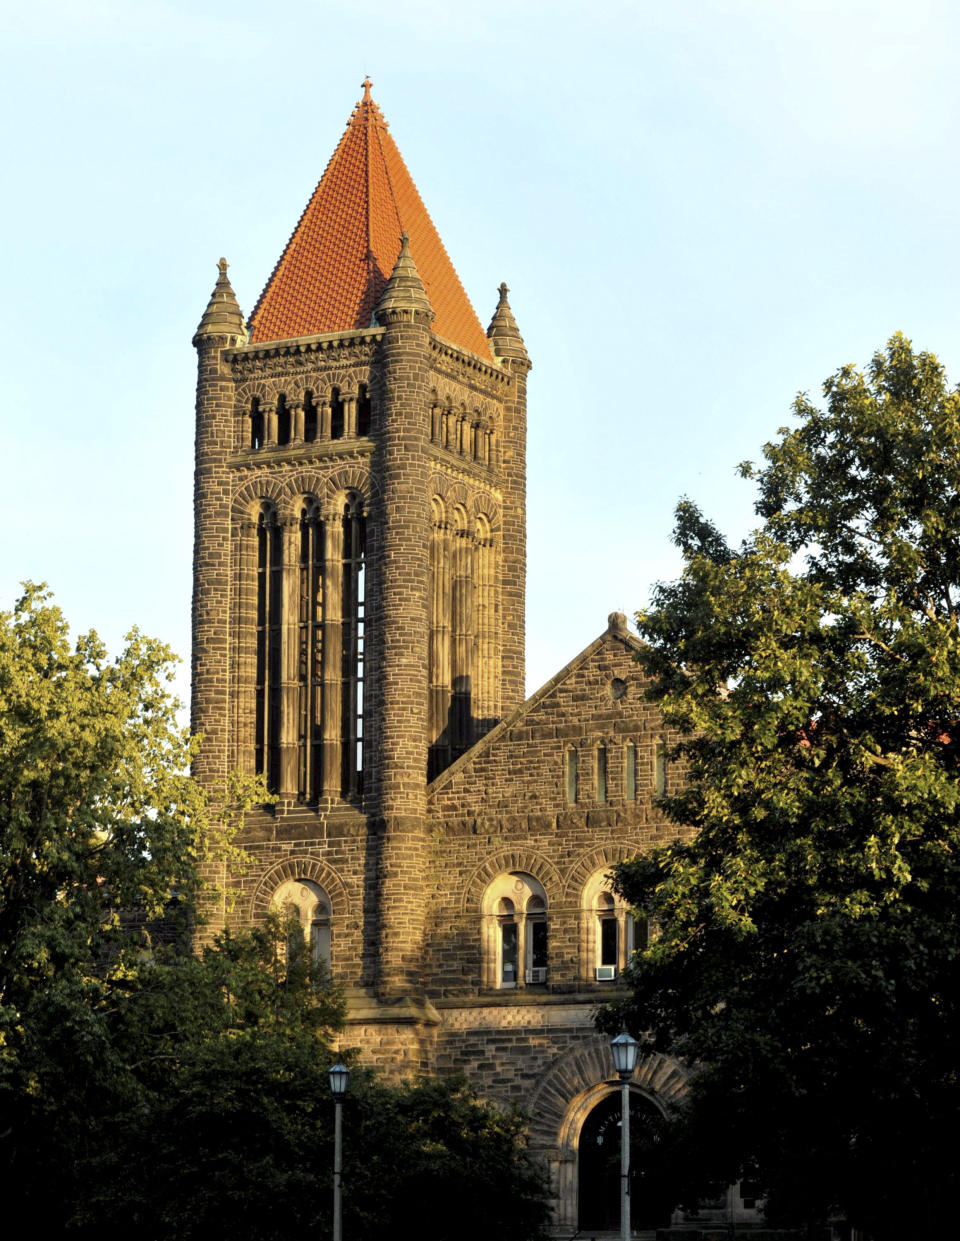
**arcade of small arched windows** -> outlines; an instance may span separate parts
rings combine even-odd
[[[371,433],[372,409],[368,385],[360,382],[356,387],[334,386],[324,393],[308,389],[300,397],[282,392],[274,397],[260,395],[252,396],[242,412],[241,446],[252,450],[368,437]]]
[[[261,501],[254,521],[243,522],[240,533],[239,628],[241,634],[238,703],[242,704],[238,723],[239,765],[265,777],[268,788],[284,800],[313,804],[322,799],[360,800],[363,789],[363,717],[364,601],[366,520],[361,496],[351,490],[323,510],[315,496],[304,496],[293,519],[282,523],[273,501]]]
[[[543,884],[534,875],[520,870],[499,873],[484,889],[481,908],[481,984],[485,989],[510,990],[519,987],[548,985],[550,978],[550,900]],[[609,865],[591,875],[580,889],[578,914],[579,978],[581,983],[611,983],[620,977],[635,950],[646,946],[646,922],[637,922],[622,898],[611,889]]]
[[[464,405],[457,406],[452,401],[443,402],[435,398],[430,409],[430,436],[431,442],[459,456],[488,467],[495,467],[498,463],[498,446],[496,432],[493,421],[479,410],[468,411]]]
[[[470,519],[466,503],[433,496],[429,556],[430,578],[430,611],[428,727],[429,731],[428,779],[432,779],[497,723],[499,712],[499,646],[497,630],[497,551],[491,518],[481,513]]]

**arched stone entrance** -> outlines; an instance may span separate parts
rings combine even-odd
[[[540,1153],[549,1164],[556,1192],[556,1226],[572,1233],[578,1230],[580,1187],[580,1139],[587,1120],[604,1099],[615,1098],[619,1104],[619,1082],[614,1071],[608,1039],[598,1035],[587,1039],[576,1049],[557,1059],[540,1081],[530,1101],[531,1122],[531,1149]],[[686,1089],[686,1072],[679,1063],[659,1054],[651,1054],[640,1059],[631,1084],[631,1092],[661,1113],[682,1097]]]
[[[602,1097],[588,1114],[581,1128],[578,1145],[578,1229],[583,1232],[616,1231],[620,1225],[620,1140],[622,1099],[619,1089],[614,1089]],[[630,1198],[632,1231],[641,1231],[669,1227],[673,1205],[657,1176],[654,1164],[664,1122],[663,1111],[634,1088],[630,1093]]]

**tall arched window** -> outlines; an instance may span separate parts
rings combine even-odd
[[[272,905],[284,917],[287,933],[286,955],[288,964],[306,950],[312,969],[329,971],[331,958],[331,904],[326,892],[317,884],[307,879],[292,879],[283,883],[274,895]]]
[[[263,447],[265,434],[264,419],[259,398],[255,397],[251,401],[250,422],[250,447],[255,450]]]
[[[369,436],[371,432],[372,416],[371,401],[367,384],[362,383],[358,385],[357,406],[357,436]]]
[[[584,887],[581,903],[582,935],[582,974],[586,980],[609,982],[617,979],[634,952],[634,919],[632,913],[621,898],[611,890],[609,872],[597,871]]]
[[[335,387],[331,390],[330,399],[330,439],[337,439],[342,438],[345,432],[344,413],[344,405],[339,387]]]
[[[500,989],[511,989],[525,985],[542,985],[547,982],[549,966],[547,899],[542,885],[531,875],[521,872],[508,872],[497,877],[488,887],[483,900],[483,945],[482,978],[484,986]]]
[[[282,586],[281,533],[275,510],[271,504],[263,504],[258,519],[257,534],[256,680],[255,685],[255,771],[265,776],[268,788],[274,792],[279,786],[281,702],[281,606]]]
[[[430,584],[430,627],[428,684],[429,688],[428,751],[428,779],[432,779],[449,765],[451,754],[451,688],[452,684],[451,623],[451,571],[450,538],[445,504],[441,496],[433,496],[431,503],[431,526],[429,552]]]
[[[365,522],[359,495],[351,494],[345,502],[343,520],[343,573],[342,586],[343,628],[342,657],[342,735],[341,752],[342,766],[341,791],[345,797],[362,795],[363,746],[364,613],[365,577]]]
[[[451,749],[454,759],[464,752],[474,741],[473,714],[474,613],[475,602],[474,541],[465,510],[458,505],[454,512],[454,527],[451,550],[452,707],[451,712]]]
[[[475,723],[475,732],[483,734],[493,727],[498,717],[498,691],[496,625],[496,550],[490,519],[481,512],[476,519],[474,613],[475,645],[475,665],[473,673],[473,690],[472,713]]]
[[[312,802],[320,795],[322,774],[323,592],[323,530],[319,503],[310,497],[303,504],[300,521],[298,648],[298,793],[303,801]]]
[[[276,414],[277,420],[277,445],[283,445],[289,444],[291,437],[291,414],[285,395],[281,393],[278,398]]]
[[[304,397],[304,442],[312,442],[316,440],[318,435],[318,408],[312,390],[306,390]]]

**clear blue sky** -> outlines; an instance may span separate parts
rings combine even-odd
[[[785,423],[796,390],[814,391],[843,362],[863,363],[898,328],[960,375],[960,246],[957,239],[960,6],[942,1],[760,0],[577,3],[367,0],[363,4],[181,0],[36,0],[6,7],[0,65],[5,125],[2,235],[5,434],[0,604],[9,607],[21,578],[48,579],[75,629],[96,627],[114,650],[133,623],[189,655],[194,356],[190,340],[225,254],[241,307],[248,313],[341,134],[365,73],[484,326],[503,279],[532,358],[529,448],[528,689],[534,689],[603,629],[609,610],[636,611],[654,581],[678,571],[670,536],[675,500],[689,494],[734,536],[749,528],[752,491],[733,471]]]

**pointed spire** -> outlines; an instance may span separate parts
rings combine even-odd
[[[410,250],[408,232],[401,233],[401,248],[393,270],[374,313],[376,321],[382,325],[390,315],[400,312],[411,314],[418,312],[427,315],[431,322],[435,316]]]
[[[488,361],[492,359],[489,342],[371,92],[369,79],[364,80],[361,97],[353,109],[344,134],[250,316],[250,341],[256,343],[368,328],[398,257],[400,232],[409,232],[419,274],[436,317],[431,328],[441,338]]]
[[[227,274],[228,263],[222,256],[218,263],[219,275],[211,297],[195,334],[194,345],[200,337],[218,335],[228,335],[245,336],[245,330],[243,317]]]
[[[529,361],[526,349],[507,299],[508,287],[504,282],[499,285],[499,301],[487,331],[487,335],[494,353],[499,358]]]

